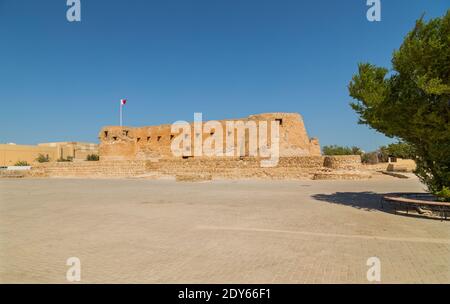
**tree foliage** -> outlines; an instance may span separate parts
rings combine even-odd
[[[387,161],[389,156],[390,157],[400,158],[407,159],[414,159],[416,158],[416,154],[413,147],[409,144],[404,142],[400,142],[396,143],[390,144],[387,146],[383,146],[379,148],[379,151],[383,159],[383,161]]]
[[[362,163],[369,164],[376,164],[383,161],[380,158],[380,153],[377,151],[373,151],[375,152],[371,152],[365,153],[361,155],[361,159]]]
[[[363,153],[361,149],[355,146],[351,147],[347,147],[335,145],[331,145],[329,146],[324,146],[322,149],[324,155],[360,155]]]
[[[352,79],[349,85],[350,96],[357,100],[350,105],[360,115],[360,124],[366,124],[378,131],[390,137],[398,138],[411,146],[416,155],[417,169],[416,173],[432,192],[439,192],[446,186],[450,186],[450,82],[450,9],[445,16],[425,22],[422,18],[416,22],[415,28],[407,35],[399,49],[394,51],[392,61],[392,71],[367,63],[359,64],[359,71]]]
[[[49,162],[50,160],[49,156],[47,155],[41,154],[40,153],[36,159],[36,161],[40,163]]]
[[[89,154],[88,156],[87,154],[86,160],[89,161],[99,161],[99,155],[97,154]]]

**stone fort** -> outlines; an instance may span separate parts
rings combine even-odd
[[[214,136],[220,140],[216,128],[231,136],[237,146],[238,128],[232,130],[227,127],[230,122],[239,122],[234,126],[244,127],[244,136],[241,135],[240,151],[244,150],[243,154],[231,156],[226,154],[227,145],[223,142],[222,148],[225,156],[197,156],[175,155],[172,151],[172,144],[181,133],[172,132],[172,125],[168,124],[156,126],[137,127],[109,126],[102,128],[99,133],[99,150],[100,161],[66,162],[45,163],[34,166],[30,172],[30,176],[79,177],[116,177],[171,178],[181,181],[189,181],[217,179],[294,179],[358,179],[370,177],[359,172],[361,161],[360,156],[322,156],[318,139],[309,137],[301,116],[296,113],[267,113],[247,116],[248,118],[214,121],[216,129],[205,126],[212,121],[200,123],[201,128],[195,128],[196,123],[185,123],[192,131],[190,140],[194,141],[200,129],[202,143],[209,140]],[[279,158],[276,165],[271,167],[261,167],[262,157],[249,155],[250,129],[246,127],[255,123],[267,122],[267,146],[271,145],[271,132],[272,122],[275,122],[279,130],[278,135]],[[226,135],[221,138],[225,141]]]
[[[277,122],[279,126],[279,156],[284,157],[307,156],[321,156],[319,141],[315,138],[309,138],[302,117],[296,113],[268,113],[254,115],[241,119],[222,120],[217,122],[222,126],[223,133],[227,133],[218,138],[223,141],[221,147],[223,147],[220,152],[225,155],[227,152],[226,136],[230,136],[233,144],[237,151],[242,151],[237,148],[239,144],[238,137],[240,131],[243,139],[242,154],[232,156],[253,156],[249,154],[251,142],[249,125],[256,125],[261,122],[266,122],[268,131],[268,145],[270,145],[271,133],[271,122]],[[171,125],[166,125],[139,127],[135,128],[129,127],[110,126],[102,128],[99,134],[99,142],[100,140],[99,152],[101,160],[141,160],[164,159],[176,157],[171,149],[171,144],[177,134],[172,133]],[[210,137],[217,135],[215,129],[210,127],[206,128],[205,126],[208,122],[202,122],[201,135],[201,139],[204,143]],[[230,128],[227,122],[243,122],[239,126]],[[190,137],[193,145],[195,136],[199,137],[199,133],[195,133]],[[252,136],[258,141],[260,140],[258,136]],[[190,129],[194,129],[193,122]],[[187,155],[192,156],[192,151]],[[255,122],[255,124],[249,124],[249,122]]]

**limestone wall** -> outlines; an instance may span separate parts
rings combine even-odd
[[[323,166],[327,157],[317,156],[302,156],[298,157],[282,157],[276,167],[262,169],[260,159],[251,157],[211,158],[189,158],[185,159],[171,158],[149,161],[136,160],[114,161],[74,162],[52,163],[41,164],[32,168],[30,175],[35,176],[58,177],[134,177],[157,178],[169,178],[188,181],[218,179],[272,179],[287,180],[324,179],[354,179],[369,178],[370,174],[365,174],[357,170],[348,170],[349,167],[356,167],[356,158],[344,157],[332,158],[332,165],[338,169],[327,168]]]
[[[85,160],[89,154],[98,154],[98,144],[81,142],[52,142],[48,143],[41,143],[37,145],[40,147],[53,147],[56,151],[56,156],[52,160],[73,158],[71,159],[76,160]]]
[[[169,159],[161,160],[157,162],[146,162],[147,172],[159,172],[165,175],[173,175],[181,173],[208,173],[217,176],[227,176],[235,178],[244,177],[261,176],[265,175],[282,178],[287,174],[293,176],[306,176],[323,167],[323,157],[319,156],[312,156],[310,157],[285,157],[281,158],[277,166],[272,168],[262,168],[260,159],[250,157],[238,158],[209,158]]]
[[[146,160],[170,158],[174,158],[171,148],[172,139],[179,134],[172,134],[171,129],[171,125],[162,125],[158,126],[152,126],[135,128],[131,127],[110,126],[102,128],[99,134],[100,145],[99,150],[101,160]],[[268,136],[268,142],[269,146],[271,136],[270,125],[272,121],[278,121],[280,124],[280,157],[308,156],[317,156],[321,155],[319,141],[315,138],[310,139],[307,133],[301,116],[296,113],[268,113],[264,114],[252,115],[246,118],[229,120],[235,122],[239,121],[249,125],[256,123],[265,122],[269,125]],[[223,130],[222,134],[216,133],[216,129],[212,129],[207,132],[204,130],[207,122],[203,122],[203,129],[200,135],[196,131],[192,131],[191,141],[193,146],[196,137],[201,136],[203,143],[211,137],[222,139],[223,146],[222,153],[226,153],[226,136],[232,136],[230,132],[234,132],[234,138],[235,146],[237,149],[237,129],[231,130],[227,129],[226,121],[219,121]],[[249,132],[247,128],[244,145],[245,149],[243,156],[249,156]],[[191,130],[194,130],[192,123]]]
[[[44,147],[29,145],[0,144],[0,166],[12,166],[19,161],[25,161],[30,164],[34,162],[39,155],[40,154],[47,156],[51,159],[56,159],[57,153],[56,149],[49,147]]]
[[[368,179],[372,178],[371,174],[367,172],[353,171],[340,172],[338,171],[334,171],[332,172],[318,172],[314,174],[313,179],[316,180],[357,180]]]
[[[373,171],[386,171],[388,166],[388,163],[384,162],[379,162],[381,163],[373,164],[368,164],[364,163],[363,162],[362,167],[364,170]]]
[[[410,159],[405,159],[397,158],[395,162],[391,162],[391,163],[386,162],[374,164],[363,164],[363,166],[362,166],[365,170],[378,171],[393,171],[414,172],[416,169],[416,164],[414,160]]]
[[[360,169],[362,165],[361,161],[361,157],[358,155],[340,155],[336,156],[325,156],[324,161],[324,167],[330,168],[333,169],[354,170]]]
[[[388,171],[397,171],[410,172],[414,172],[416,169],[416,164],[414,160],[410,159],[405,159],[397,158],[395,162],[390,163],[387,168]]]
[[[11,166],[20,161],[25,161],[31,164],[35,163],[37,157],[41,154],[49,158],[50,161],[55,161],[61,158],[67,159],[68,158],[72,158],[75,160],[85,160],[88,154],[98,154],[98,145],[93,143],[67,142],[55,142],[51,143],[41,143],[37,145],[27,145],[5,144],[0,144],[0,166]]]
[[[271,168],[261,168],[259,159],[249,157],[245,158],[203,158],[175,159],[162,159],[158,161],[142,161],[138,160],[130,161],[67,162],[55,163],[44,163],[33,167],[30,173],[31,176],[40,177],[128,177],[136,176],[151,177],[161,178],[168,177],[174,178],[177,176],[183,179],[183,176],[195,176],[199,174],[216,178],[237,179],[254,178],[277,179],[311,179],[316,171],[323,167],[323,157],[319,156],[312,156],[310,157],[293,157],[281,158],[277,167]]]
[[[141,161],[106,161],[102,162],[94,161],[88,161],[84,162],[55,162],[43,163],[33,166],[28,175],[32,177],[93,177],[91,178],[100,177],[131,177],[141,175],[146,173],[145,168],[145,162]]]

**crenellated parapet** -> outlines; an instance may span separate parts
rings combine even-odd
[[[321,155],[319,142],[317,138],[309,138],[302,117],[297,113],[265,113],[253,115],[240,119],[186,123],[186,128],[190,129],[188,133],[174,132],[173,125],[167,125],[139,127],[131,127],[109,126],[102,128],[99,134],[100,147],[99,152],[101,160],[142,160],[165,159],[187,157],[214,157],[237,156],[250,157],[264,151],[263,141],[267,141],[266,145],[269,150],[274,147],[273,143],[278,143],[280,157],[317,156]],[[183,140],[191,142],[190,151],[183,151],[182,155],[175,155],[173,149],[174,140],[178,142]],[[209,143],[217,154],[207,156],[195,154],[194,149],[200,143],[201,148],[205,149]],[[229,150],[231,141],[236,153]],[[276,125],[277,125],[279,137],[275,137]]]

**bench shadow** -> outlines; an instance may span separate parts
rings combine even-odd
[[[381,204],[383,194],[372,192],[337,192],[330,194],[315,194],[311,196],[313,199],[330,203],[343,205],[348,206],[367,211],[372,211],[377,210],[386,211],[386,206],[383,207],[382,202]]]

